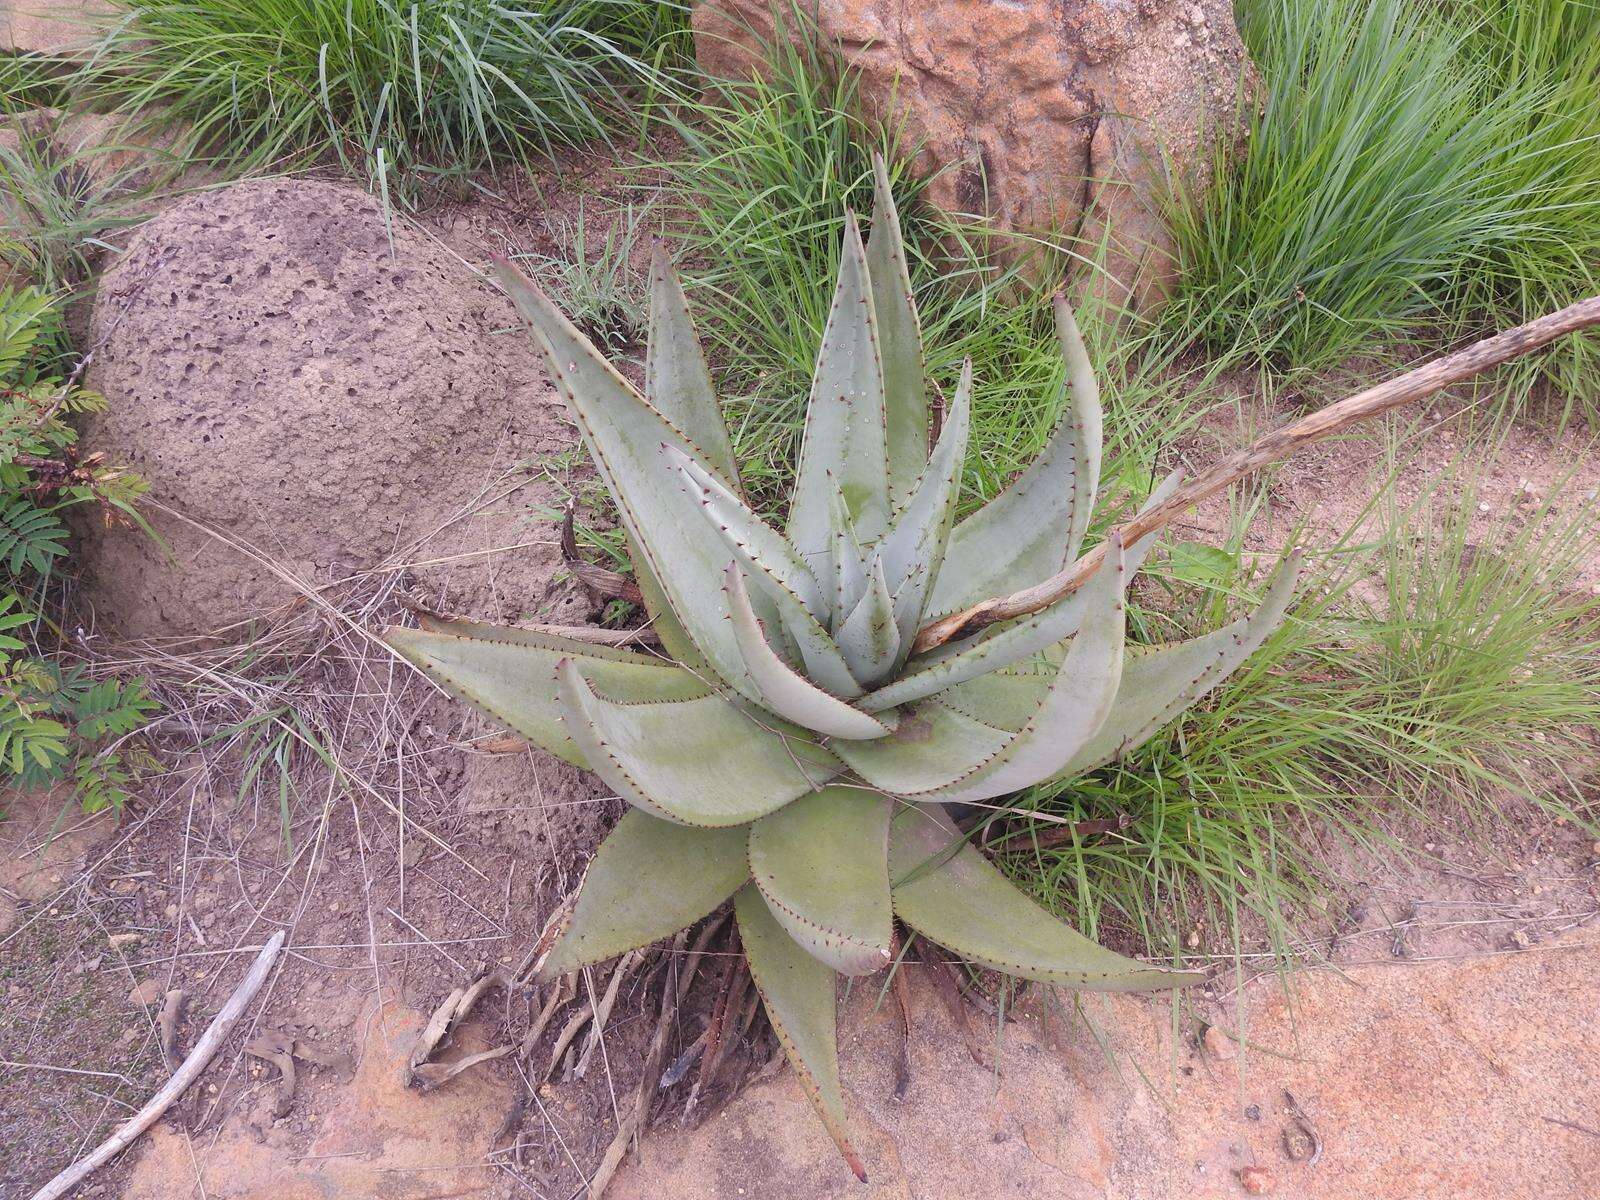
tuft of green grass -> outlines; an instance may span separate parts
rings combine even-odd
[[[1127,929],[1154,949],[1170,950],[1173,922],[1236,931],[1243,919],[1264,930],[1283,956],[1297,945],[1297,933],[1336,883],[1325,855],[1328,837],[1358,849],[1402,849],[1385,831],[1395,814],[1435,817],[1441,810],[1491,823],[1512,794],[1567,818],[1584,819],[1579,771],[1600,718],[1600,597],[1571,590],[1571,577],[1600,547],[1592,504],[1563,517],[1550,499],[1483,518],[1471,465],[1462,463],[1410,505],[1395,501],[1394,471],[1349,532],[1309,554],[1301,603],[1267,645],[1222,687],[1121,763],[1083,779],[1025,793],[1016,806],[1040,815],[1004,862],[1051,907],[1070,910],[1088,927]],[[1168,640],[1207,627],[1258,583],[1239,551],[1245,508],[1227,552],[1200,590],[1194,573],[1146,598],[1135,624],[1149,640]],[[1123,827],[1046,846],[1030,839],[1085,820]]]
[[[627,115],[654,104],[688,52],[687,6],[665,0],[428,0],[129,0],[126,15],[104,35],[80,81],[90,95],[131,112],[149,112],[190,125],[194,142],[236,169],[289,166],[331,156],[376,186],[406,190],[425,176],[466,181],[471,172],[499,160],[607,136]]]
[[[1430,6],[1411,0],[1243,0],[1239,26],[1263,75],[1267,96],[1259,112],[1246,114],[1239,153],[1234,154],[1230,129],[1220,148],[1214,188],[1177,196],[1171,205],[1181,283],[1164,323],[1172,333],[1230,361],[1312,370],[1411,338],[1428,326],[1447,337],[1524,319],[1595,289],[1600,236],[1600,122],[1593,99],[1600,82],[1600,23],[1591,0],[1457,0]],[[1592,363],[1592,341],[1576,361]]]
[[[1466,54],[1483,67],[1489,81],[1484,103],[1498,103],[1501,96],[1529,95],[1533,102],[1520,138],[1505,146],[1494,168],[1511,183],[1507,192],[1524,198],[1527,212],[1493,235],[1464,273],[1457,303],[1465,313],[1485,313],[1489,323],[1502,326],[1519,323],[1600,291],[1600,43],[1600,5],[1593,0],[1450,0],[1445,10],[1467,29]],[[1508,373],[1514,391],[1521,391],[1536,374],[1544,374],[1565,404],[1563,419],[1577,402],[1594,421],[1594,391],[1600,384],[1600,338],[1591,333],[1569,338]]]
[[[70,118],[57,114],[32,113],[0,100],[0,125],[15,135],[0,141],[0,259],[52,295],[74,292],[92,277],[95,260],[110,247],[109,236],[144,221],[150,204],[182,162],[151,149],[132,156],[123,145],[96,141],[72,129]]]
[[[558,254],[519,253],[511,256],[559,297],[565,311],[593,342],[614,357],[642,349],[648,300],[648,272],[643,263],[642,241],[651,229],[652,204],[626,206],[613,220],[596,220],[582,203],[572,220],[553,219],[549,226]]]

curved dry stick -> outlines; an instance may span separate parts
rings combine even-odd
[[[1538,349],[1567,334],[1600,324],[1600,296],[1596,296],[1483,340],[1313,412],[1229,455],[1177,490],[1169,498],[1119,527],[1124,544],[1130,544],[1170,523],[1185,510],[1219,492],[1249,474],[1356,423],[1426,397],[1450,385]],[[1103,560],[1103,547],[1097,547],[1060,572],[1041,583],[1008,596],[992,598],[921,628],[913,650],[920,653],[995,623],[1042,610],[1073,592],[1093,575]]]
[[[220,1048],[235,1022],[259,991],[275,963],[287,935],[281,929],[264,946],[245,977],[168,1082],[128,1121],[91,1154],[61,1172],[33,1195],[32,1200],[59,1200],[124,1149],[159,1118],[199,1076]]]

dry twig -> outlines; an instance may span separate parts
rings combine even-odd
[[[1596,296],[1478,342],[1311,413],[1233,453],[1175,491],[1168,499],[1120,526],[1117,531],[1126,546],[1169,524],[1185,511],[1258,470],[1357,423],[1388,412],[1533,351],[1569,333],[1600,324],[1600,298]],[[1052,605],[1078,589],[1100,568],[1105,554],[1104,543],[1045,581],[1008,596],[992,598],[933,622],[918,631],[914,652],[924,652],[1000,621],[1029,615]]]
[[[263,985],[276,962],[286,936],[281,930],[269,939],[243,980],[197,1042],[193,1050],[165,1085],[125,1124],[88,1156],[64,1170],[35,1193],[31,1200],[60,1200],[102,1166],[113,1158],[160,1118],[200,1075],[220,1048],[232,1027]]]

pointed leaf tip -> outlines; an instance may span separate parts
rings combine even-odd
[[[735,914],[751,974],[777,1036],[807,1096],[851,1170],[864,1182],[867,1177],[862,1163],[849,1139],[839,1071],[836,1026],[836,977],[834,971],[803,950],[781,927],[759,890],[753,884],[743,887],[734,898]]]
[[[1019,977],[1087,990],[1140,991],[1186,986],[1205,980],[1205,972],[1173,970],[1127,958],[1101,946],[1049,914],[1018,889],[967,840],[939,804],[910,806],[895,816],[890,832],[890,867],[895,913],[911,928],[964,958]]]

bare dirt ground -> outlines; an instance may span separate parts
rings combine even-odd
[[[348,774],[321,791],[288,794],[286,822],[271,789],[242,788],[190,740],[163,780],[119,817],[85,821],[50,797],[4,796],[0,824],[0,1200],[19,1198],[92,1146],[156,1088],[224,1001],[269,933],[289,929],[289,948],[266,991],[195,1089],[83,1194],[132,1200],[578,1196],[606,1147],[637,1077],[659,975],[682,957],[667,954],[623,980],[602,1039],[586,1030],[552,1063],[558,1019],[526,1048],[543,996],[495,990],[466,1023],[445,1057],[515,1047],[429,1092],[404,1085],[407,1058],[431,1011],[472,977],[519,962],[620,805],[583,774],[513,744],[347,636],[332,640],[345,675],[329,696],[352,715]],[[920,975],[913,989],[908,1083],[897,1097],[904,1029],[873,981],[852,991],[840,1014],[846,1089],[872,1183],[855,1184],[757,1025],[734,1053],[748,1089],[696,1129],[678,1119],[692,1074],[661,1093],[664,1118],[614,1184],[617,1197],[962,1197],[994,1195],[1145,1198],[1263,1194],[1313,1197],[1600,1196],[1600,1055],[1593,1029],[1600,1002],[1600,843],[1514,803],[1503,827],[1399,829],[1419,858],[1369,860],[1329,844],[1344,885],[1334,919],[1307,932],[1306,971],[1280,976],[1266,947],[1200,943],[1218,974],[1176,1007],[1164,1000],[1034,995],[1004,1026],[972,1007],[963,1027]],[[1302,521],[1323,532],[1348,526],[1386,452],[1383,439],[1363,436],[1318,449],[1275,476],[1257,548],[1275,547]],[[598,167],[575,160],[561,196],[535,186],[436,213],[433,232],[472,265],[494,249],[554,250],[550,216],[570,217],[582,188],[628,198]],[[1574,503],[1600,482],[1581,445],[1530,422],[1513,428],[1497,459],[1481,463],[1483,519],[1566,477]],[[1462,427],[1445,416],[1410,440],[1401,494],[1409,497],[1462,454]],[[294,1092],[245,1045],[268,1034],[296,1044]],[[691,1049],[705,1020],[704,980],[684,1006],[668,1060]],[[594,615],[594,601],[555,577],[548,605],[566,620]],[[172,990],[186,995],[167,1050],[161,1013]],[[396,614],[397,588],[359,613],[372,624]],[[1208,431],[1226,443],[1253,425],[1217,418]],[[1220,531],[1224,510],[1198,513],[1189,534]],[[606,989],[601,972],[581,985],[576,1006]]]

